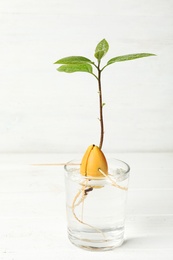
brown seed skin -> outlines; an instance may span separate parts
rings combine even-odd
[[[80,173],[85,176],[90,177],[104,177],[102,173],[98,170],[100,169],[106,174],[108,174],[108,167],[106,159],[103,153],[98,146],[94,145],[90,145],[87,149],[82,159],[82,160],[80,168]]]

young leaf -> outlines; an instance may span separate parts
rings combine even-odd
[[[82,63],[84,64],[67,64],[60,66],[57,70],[60,72],[72,73],[75,72],[85,72],[92,73],[92,66],[90,64],[84,63],[86,64]]]
[[[81,56],[68,56],[70,57],[66,57],[59,60],[54,63],[55,64],[75,64],[88,63],[92,63],[92,61],[85,57]]]
[[[152,56],[156,56],[155,54],[147,53],[138,53],[136,54],[131,54],[120,56],[115,57],[111,59],[107,62],[107,65],[109,65],[116,62],[120,62],[125,61],[132,60],[145,57]]]
[[[95,51],[95,55],[94,55],[98,60],[102,60],[100,59],[108,52],[109,46],[108,42],[104,39],[101,41],[100,41],[96,47]]]

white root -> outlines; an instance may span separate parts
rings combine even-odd
[[[87,182],[83,182],[82,184],[83,186],[81,190],[79,190],[79,191],[76,195],[73,200],[72,207],[72,211],[73,215],[77,221],[84,225],[85,225],[91,228],[92,229],[93,229],[99,233],[101,233],[104,238],[105,239],[106,239],[104,233],[99,229],[83,221],[83,215],[84,199],[85,199],[87,194],[85,194],[85,188],[86,190],[88,179]],[[80,220],[77,216],[75,212],[75,207],[79,205],[81,204],[79,203],[83,203],[82,208],[82,217]],[[76,203],[77,200],[81,194],[82,192],[82,198],[78,201],[80,202]]]
[[[73,201],[72,206],[72,212],[76,220],[82,224],[87,226],[95,230],[100,233],[101,233],[105,240],[105,236],[103,232],[99,229],[89,224],[84,222],[83,219],[84,199],[85,201],[86,195],[87,197],[86,189],[88,185],[87,185],[89,180],[85,180],[81,185],[83,186],[76,195]],[[126,187],[124,187],[117,184],[110,176],[105,173],[100,169],[99,170],[103,176],[109,179],[109,180],[113,186],[122,190],[126,191],[129,189]],[[82,215],[81,219],[78,218],[75,212],[75,208],[81,204],[82,202]],[[78,202],[76,202],[78,198],[79,198],[81,194],[83,194]],[[92,191],[92,187],[90,187],[91,189]]]

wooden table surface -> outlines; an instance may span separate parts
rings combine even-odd
[[[108,156],[116,158],[126,161],[131,167],[131,173],[128,197],[126,227],[125,234],[126,240],[123,246],[112,251],[102,252],[94,252],[83,250],[72,245],[67,238],[65,205],[64,176],[63,166],[34,166],[31,164],[51,163],[62,163],[78,157],[78,155],[66,154],[27,154],[0,154],[0,260],[38,260],[77,259],[88,260],[93,258],[94,260],[109,259],[127,260],[160,259],[168,260],[173,258],[173,153],[124,153],[112,154]]]

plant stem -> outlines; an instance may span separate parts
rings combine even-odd
[[[99,101],[100,115],[100,119],[99,117],[101,130],[100,137],[100,141],[99,148],[101,149],[103,144],[104,134],[104,129],[103,114],[103,109],[102,94],[101,78],[101,77],[100,60],[99,62],[98,60],[98,68],[97,66],[98,72],[98,81],[99,97]]]

